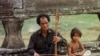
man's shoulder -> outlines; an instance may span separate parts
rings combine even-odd
[[[35,36],[39,34],[40,30],[36,30],[38,31],[33,32],[31,36]]]
[[[32,36],[36,36],[40,34],[41,34],[41,30],[40,29],[38,30],[34,32],[33,32]],[[52,29],[50,28],[47,30],[51,33],[55,33],[56,32]]]
[[[47,29],[52,32],[56,32],[52,29],[51,28]]]

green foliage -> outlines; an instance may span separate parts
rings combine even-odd
[[[70,40],[70,33],[71,29],[75,27],[79,28],[82,32],[83,34],[81,40],[84,41],[89,41],[96,40],[98,36],[100,33],[100,22],[96,14],[80,14],[78,15],[68,15],[60,16],[59,25],[58,30],[62,35],[64,37],[68,40]],[[36,20],[36,18],[30,18],[32,19],[25,20],[24,23],[22,30],[22,35],[25,40],[24,42],[27,43],[32,33],[39,29],[39,25],[37,25]],[[51,16],[50,19],[51,17],[50,28],[55,29],[55,16]],[[0,22],[0,35],[4,35],[4,31],[1,21]]]
[[[4,31],[3,26],[1,20],[0,23],[0,35],[4,35],[5,34]]]
[[[96,28],[97,26],[99,29],[100,25],[99,26],[100,22],[96,14],[80,14],[78,15],[68,15],[60,16],[59,25],[58,30],[65,38],[70,39],[69,37],[71,29],[75,27],[79,28],[83,33],[83,37],[86,37],[82,39],[85,40],[89,40],[86,38],[91,37],[95,37],[90,39],[91,40],[95,40],[98,35],[100,31],[93,31],[97,29]],[[33,19],[26,20],[24,23],[23,31],[22,32],[28,35],[32,35],[28,32],[32,32],[31,33],[37,30],[38,28],[39,30],[39,27],[36,23],[36,18],[31,18]],[[50,28],[55,29],[55,16],[51,16],[50,19],[51,17]],[[94,30],[91,30],[91,28],[95,28]]]

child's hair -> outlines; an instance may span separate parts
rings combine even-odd
[[[71,38],[72,39],[75,33],[79,34],[80,38],[82,35],[81,31],[77,28],[76,27],[72,29],[70,34]]]

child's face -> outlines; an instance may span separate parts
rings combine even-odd
[[[75,41],[79,41],[80,35],[77,33],[76,32],[73,36],[73,40]]]

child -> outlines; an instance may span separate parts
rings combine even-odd
[[[70,34],[71,38],[71,41],[68,45],[68,56],[83,56],[83,55],[85,51],[84,47],[83,46],[79,40],[81,38],[82,34],[80,30],[76,28],[73,28]],[[81,50],[82,51],[78,52],[79,48]]]

